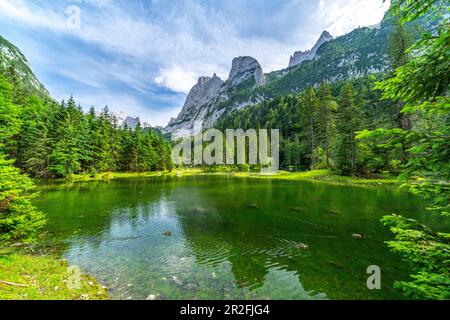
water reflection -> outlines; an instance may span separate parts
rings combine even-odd
[[[358,189],[299,183],[256,181],[219,177],[194,177],[153,180],[128,180],[105,183],[76,185],[70,188],[48,189],[37,204],[50,216],[48,228],[55,241],[64,241],[67,246],[65,257],[73,264],[79,265],[83,270],[95,276],[111,289],[111,297],[119,299],[144,299],[151,294],[159,298],[174,299],[342,299],[400,298],[392,288],[393,280],[407,275],[407,268],[389,253],[383,242],[391,236],[379,222],[386,208],[416,216],[425,204],[405,194],[381,189]],[[375,292],[367,290],[365,269],[372,264],[380,265],[384,273],[383,290]],[[355,231],[366,235],[363,241],[354,240],[351,236]],[[165,231],[170,231],[171,236],[164,236]]]

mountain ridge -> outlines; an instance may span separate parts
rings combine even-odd
[[[315,57],[317,52],[321,45],[335,38],[327,31],[323,31],[321,35],[311,50],[303,51],[296,51],[290,58],[289,67],[293,67],[300,64],[305,61],[313,60]]]
[[[263,72],[262,68],[257,60],[248,56],[233,58],[232,66],[227,80],[223,82],[216,76],[210,77],[200,77],[198,83],[193,87],[189,93],[182,111],[176,119],[172,119],[165,129],[166,132],[175,133],[178,131],[183,131],[182,135],[188,135],[193,128],[195,122],[199,121],[208,126],[212,126],[215,122],[222,114],[220,105],[229,100],[233,92],[244,90],[251,90],[257,88],[266,84],[266,78]],[[202,101],[198,104],[192,104],[191,101]]]
[[[25,56],[17,47],[0,35],[0,68],[5,70],[5,73],[15,73],[8,76],[13,77],[17,77],[20,86],[26,91],[30,93],[35,94],[40,97],[45,98],[49,98],[49,93],[43,84],[38,80]]]
[[[214,97],[205,103],[191,106],[190,110],[172,120],[164,129],[166,133],[174,133],[179,130],[187,134],[191,132],[195,121],[203,122],[203,128],[210,128],[221,118],[234,111],[242,109],[265,100],[269,100],[280,96],[299,93],[309,86],[316,87],[323,82],[333,82],[345,80],[351,80],[385,72],[389,69],[388,49],[389,37],[394,27],[393,20],[387,13],[382,21],[374,26],[357,28],[344,35],[334,38],[325,30],[314,47],[305,53],[311,54],[299,63],[284,69],[264,74],[264,83],[257,84],[253,81],[245,82],[227,90],[225,95],[222,91],[220,96]],[[422,21],[409,25],[409,29],[415,32],[420,28],[431,29]]]

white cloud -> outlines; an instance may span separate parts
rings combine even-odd
[[[196,80],[196,75],[191,71],[186,71],[181,66],[176,65],[166,69],[160,70],[160,75],[156,76],[154,80],[158,85],[162,85],[172,90],[177,92],[188,93],[192,87],[192,85]]]
[[[358,27],[369,26],[375,25],[381,21],[385,13],[388,9],[390,5],[390,1],[376,0],[344,0],[320,0],[317,11],[317,19],[325,22],[328,31],[335,35],[342,35]]]

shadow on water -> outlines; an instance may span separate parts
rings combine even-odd
[[[420,199],[394,189],[341,187],[309,183],[243,179],[219,176],[180,177],[165,177],[146,179],[131,179],[45,188],[37,204],[48,216],[48,230],[51,241],[65,244],[64,256],[72,264],[80,266],[82,270],[95,276],[111,289],[111,297],[117,299],[144,299],[151,294],[160,299],[361,299],[402,298],[393,288],[393,281],[406,278],[409,270],[397,257],[390,253],[385,243],[392,235],[379,221],[383,215],[396,212],[431,223],[430,216],[424,215],[426,205]],[[367,268],[371,265],[379,265],[382,271],[382,290],[371,291],[366,288]],[[354,239],[355,234],[361,235],[363,239]]]

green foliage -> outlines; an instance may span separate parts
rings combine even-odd
[[[37,232],[45,223],[44,215],[33,207],[31,203],[31,198],[36,195],[33,193],[34,185],[30,179],[26,176],[21,174],[20,170],[13,166],[13,161],[6,160],[4,155],[0,154],[0,241],[11,240],[29,240],[36,236]]]
[[[158,170],[171,170],[172,166],[171,157],[171,146],[158,132],[147,128],[143,129],[140,125],[134,130],[119,127],[115,116],[111,114],[106,106],[98,115],[92,110],[85,115],[73,98],[60,104],[53,102],[45,102],[34,96],[27,98],[21,109],[14,107],[11,101],[1,103],[2,112],[0,116],[1,123],[5,123],[0,134],[8,137],[4,139],[5,148],[10,158],[14,158],[17,166],[32,176],[48,178],[54,177],[63,178],[73,174],[99,172],[123,171],[138,172]],[[11,89],[6,79],[4,83]]]
[[[412,104],[433,99],[448,91],[448,76],[450,69],[450,50],[448,50],[450,43],[450,32],[448,23],[439,29],[439,34],[435,36],[428,34],[412,48],[416,52],[420,55],[405,65],[396,70],[396,76],[383,82],[378,85],[378,89],[385,91],[385,97],[395,100],[409,101]]]
[[[404,101],[406,105],[402,112],[417,117],[411,130],[379,130],[362,132],[359,137],[363,139],[374,139],[380,148],[390,148],[406,150],[408,161],[405,165],[401,177],[413,193],[421,195],[430,200],[431,204],[430,209],[431,214],[441,214],[444,218],[449,218],[450,196],[450,100],[448,96],[450,64],[449,53],[449,29],[448,18],[442,19],[435,35],[425,34],[421,40],[412,47],[415,58],[396,69],[395,76],[378,84],[377,88],[383,91],[384,98],[396,101]],[[402,255],[404,259],[415,269],[410,281],[397,282],[396,285],[409,297],[420,299],[450,299],[450,234],[433,230],[412,220],[396,215],[384,217],[383,222],[390,227],[395,236],[395,240],[388,243],[392,250]],[[424,14],[439,15],[443,1],[426,1],[394,0],[392,10],[402,17],[402,21],[411,21]]]
[[[417,272],[411,276],[413,280],[408,282],[406,281],[397,282],[396,286],[404,292],[407,297],[418,299],[439,299],[446,300],[450,299],[450,233],[436,233],[416,221],[407,219],[401,216],[395,215],[387,216],[382,220],[391,230],[395,235],[396,240],[388,243],[390,248],[404,257]]]
[[[409,62],[410,58],[409,48],[412,44],[411,36],[405,26],[399,22],[398,18],[394,17],[394,28],[393,32],[389,35],[389,44],[388,48],[389,62],[392,70],[395,70]]]
[[[331,168],[331,158],[332,146],[331,146],[335,132],[334,119],[333,115],[337,110],[337,105],[332,94],[331,87],[326,83],[324,83],[319,86],[318,91],[318,95],[320,100],[319,105],[319,119],[320,127],[321,131],[319,140],[323,142],[320,148],[323,150],[325,158],[326,168]]]
[[[447,0],[419,0],[421,1],[413,0],[392,0],[390,9],[396,16],[400,16],[402,22],[412,21],[417,19],[422,16],[428,14],[433,14],[440,13],[442,9],[446,7]]]
[[[0,148],[3,149],[8,142],[8,139],[17,133],[20,129],[20,123],[18,118],[19,110],[17,106],[13,104],[12,99],[12,87],[6,78],[0,75]]]
[[[357,157],[357,150],[355,134],[359,129],[360,123],[361,122],[359,109],[355,99],[354,89],[351,84],[346,84],[342,89],[339,100],[339,104],[336,125],[338,135],[336,145],[336,168],[341,175],[352,175],[356,173]]]
[[[12,165],[14,161],[6,159],[4,152],[4,147],[14,135],[18,133],[20,129],[20,123],[18,119],[19,111],[18,106],[12,102],[13,94],[12,89],[8,82],[4,77],[0,75],[0,241],[15,240],[21,239],[26,240],[31,239],[45,223],[44,216],[33,207],[31,203],[31,199],[34,195],[33,190],[34,186],[31,180],[26,176],[21,174],[20,170]]]
[[[280,129],[281,138],[280,145],[280,162],[281,168],[291,170],[307,170],[313,168],[330,168],[349,175],[355,174],[360,175],[380,174],[384,171],[398,171],[399,164],[406,161],[399,152],[389,152],[388,148],[380,148],[374,143],[354,139],[355,132],[363,129],[380,127],[395,128],[396,122],[396,116],[395,111],[387,101],[380,101],[381,93],[374,89],[376,77],[367,77],[347,82],[336,82],[332,84],[323,83],[316,89],[310,88],[300,95],[289,95],[262,102],[254,106],[230,113],[220,119],[216,125],[218,129],[241,128],[245,130],[253,128]],[[338,95],[345,85],[352,87],[349,101],[350,105],[345,105]],[[389,154],[384,155],[380,150]]]

